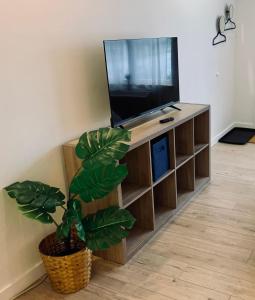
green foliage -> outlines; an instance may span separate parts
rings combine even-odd
[[[5,188],[11,198],[15,198],[19,209],[25,216],[44,223],[55,223],[57,226],[57,238],[62,239],[69,240],[71,235],[71,229],[76,228],[78,238],[86,243],[87,247],[93,250],[104,250],[118,243],[127,236],[135,221],[132,215],[126,210],[115,207],[109,207],[96,213],[82,218],[81,202],[76,198],[79,196],[81,200],[88,203],[95,200],[103,198],[109,194],[124,180],[128,173],[127,167],[117,163],[128,151],[129,147],[126,143],[130,141],[131,134],[128,130],[117,128],[101,128],[101,129],[89,132],[82,135],[76,148],[76,154],[82,160],[82,166],[73,179],[70,186],[69,197],[66,210],[63,206],[65,203],[64,196],[59,189],[39,182],[31,181],[17,182]],[[60,206],[65,210],[60,226],[56,223],[51,214],[56,213],[56,206]]]
[[[101,128],[98,130],[92,131],[84,134],[80,137],[79,141],[76,147],[76,153],[79,158],[83,160],[83,166],[85,167],[88,162],[92,163],[97,162],[103,164],[108,164],[114,161],[120,160],[124,157],[128,150],[129,146],[122,142],[129,142],[131,138],[131,134],[128,130],[119,128]]]
[[[82,240],[85,241],[85,232],[82,223],[82,219],[81,204],[79,200],[78,200],[72,199],[74,200],[69,200],[67,205],[67,209],[64,214],[62,219],[62,223],[58,226],[57,231],[57,238],[61,239],[65,238],[69,238],[70,234],[70,232],[73,226],[76,228],[78,237]]]
[[[129,211],[112,206],[99,211],[95,214],[89,215],[83,219],[83,223],[86,234],[86,241],[87,247],[94,251],[95,250],[103,250],[107,249],[112,246],[119,243],[123,238],[127,237],[129,228],[130,229],[133,227],[135,220]]]
[[[30,181],[26,181],[22,182],[17,182],[5,188],[5,189],[10,197],[16,199],[17,204],[19,209],[26,217],[39,221],[43,223],[53,223],[54,221],[50,214],[55,212],[57,206],[61,206],[65,203],[64,199],[65,197],[58,188],[52,187],[48,185],[44,184],[40,182]]]
[[[102,164],[99,162],[94,162],[93,164],[89,163],[86,168],[82,168],[80,171],[71,183],[70,187],[70,191],[72,194],[79,195],[82,200],[86,202],[90,202],[97,199],[100,199],[108,195],[117,185],[121,183],[128,173],[127,169],[125,165],[117,165],[113,163],[106,165]]]

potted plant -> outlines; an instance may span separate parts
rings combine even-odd
[[[101,129],[85,133],[81,136],[75,150],[78,158],[82,160],[81,167],[74,177],[70,185],[68,198],[65,202],[65,196],[59,189],[40,182],[31,181],[17,182],[5,188],[10,197],[16,199],[18,208],[24,216],[46,224],[56,224],[56,231],[42,240],[39,246],[40,253],[53,288],[59,293],[71,293],[83,288],[88,284],[90,277],[92,250],[105,250],[118,243],[127,236],[135,221],[134,217],[127,210],[112,206],[89,215],[83,215],[81,201],[88,203],[106,197],[124,180],[128,173],[126,165],[118,163],[128,151],[131,133],[127,129],[113,128],[101,128]],[[64,211],[61,224],[57,223],[53,216],[58,206]]]

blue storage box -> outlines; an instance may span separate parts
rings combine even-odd
[[[156,181],[163,175],[168,171],[170,170],[169,147],[169,142],[168,135],[163,135],[151,141],[151,147],[152,163],[153,179],[154,183]]]

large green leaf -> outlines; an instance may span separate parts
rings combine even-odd
[[[84,160],[83,164],[85,167],[88,161],[96,162],[100,161],[102,164],[106,164],[122,159],[127,152],[129,148],[129,146],[123,142],[129,142],[131,138],[131,132],[125,129],[117,128],[101,128],[98,130],[92,131],[84,134],[80,137],[79,141],[76,147],[76,154],[80,159]]]
[[[107,165],[103,165],[99,162],[90,163],[84,168],[82,168],[77,176],[75,176],[71,183],[70,187],[70,191],[72,194],[79,195],[82,200],[86,202],[90,202],[94,200],[100,199],[108,195],[117,185],[121,183],[128,174],[127,167],[124,165],[117,165],[114,163]]]
[[[40,208],[35,208],[32,206],[28,204],[26,205],[18,205],[18,209],[22,212],[23,215],[27,217],[45,224],[50,224],[54,222],[53,219],[49,213]]]
[[[19,209],[26,217],[34,219],[39,221],[43,223],[53,223],[53,219],[50,214],[56,212],[56,207],[65,204],[64,198],[65,198],[64,194],[57,188],[44,184],[40,182],[32,181],[25,181],[23,182],[17,182],[5,188],[5,189],[10,197],[16,199],[17,204]]]
[[[58,226],[57,231],[57,236],[59,239],[68,238],[70,237],[70,232],[73,226],[77,227],[76,228],[78,237],[82,240],[85,241],[85,234],[82,223],[82,218],[81,205],[79,200],[78,200],[73,199],[68,201],[67,209],[64,214],[62,219],[63,223]]]
[[[119,243],[124,238],[128,236],[128,231],[134,226],[135,220],[128,210],[122,209],[112,206],[99,211],[95,214],[89,215],[83,219],[83,223],[84,229],[86,233],[86,243],[87,247],[94,251],[97,250],[105,250],[114,245]]]

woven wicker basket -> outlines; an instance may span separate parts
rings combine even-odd
[[[91,251],[85,247],[84,243],[78,240],[73,239],[70,241],[68,249],[71,249],[72,254],[60,256],[62,254],[66,251],[67,247],[65,243],[56,239],[55,232],[42,240],[39,246],[39,250],[53,289],[57,292],[64,294],[73,293],[87,286],[90,280],[91,271],[92,255]]]

